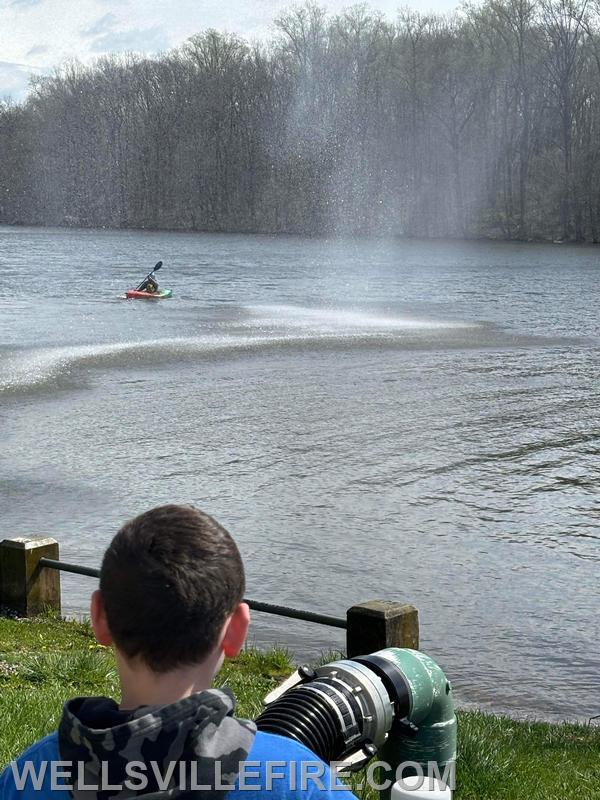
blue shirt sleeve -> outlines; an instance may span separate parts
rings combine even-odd
[[[0,776],[0,800],[45,800],[50,797],[54,800],[72,800],[70,793],[60,789],[52,790],[50,763],[60,760],[56,733],[53,733],[33,745],[14,761],[8,764]],[[19,788],[15,781],[15,772],[23,781],[23,787]]]

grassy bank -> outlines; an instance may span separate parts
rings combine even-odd
[[[530,724],[473,712],[459,712],[459,750],[457,800],[593,800],[600,799],[600,728],[566,725]],[[112,652],[97,645],[87,624],[49,619],[30,621],[0,619],[0,768],[30,744],[56,727],[63,703],[71,696],[104,694],[118,698],[118,683]],[[291,671],[292,665],[286,651],[274,650],[263,652],[248,649],[235,660],[227,663],[218,677],[218,684],[227,683],[237,695],[239,716],[254,717],[259,712],[263,696]]]

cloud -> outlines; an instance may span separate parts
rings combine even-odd
[[[170,48],[169,41],[162,27],[156,26],[149,28],[109,32],[96,38],[91,45],[91,49],[95,52],[108,53],[128,51],[155,52]]]
[[[141,28],[131,28],[124,30],[118,30],[119,20],[115,14],[109,12],[98,19],[89,27],[81,31],[82,36],[92,40],[89,46],[91,51],[97,53],[109,53],[127,51],[133,51],[154,52],[167,49],[170,44],[162,26],[157,25]]]
[[[26,7],[30,7],[35,6],[41,4],[42,0],[8,0],[10,1],[6,4],[14,8]]]
[[[82,36],[87,37],[93,37],[111,32],[118,21],[116,16],[111,13],[107,13],[95,22],[95,23],[85,30],[81,31]]]
[[[4,61],[0,61],[0,99],[9,98],[15,101],[20,101],[25,98],[29,86],[30,76],[34,73],[40,73],[39,69],[30,65]]]
[[[34,45],[28,52],[27,50],[26,56],[30,56],[41,55],[47,53],[49,49],[47,45]]]

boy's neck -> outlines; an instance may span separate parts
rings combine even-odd
[[[133,665],[130,661],[123,659],[117,652],[117,661],[121,686],[121,698],[120,709],[125,710],[132,710],[143,705],[166,705],[176,702],[193,694],[210,688],[217,670],[211,661],[196,665],[181,667],[166,673],[158,673],[154,672],[144,665],[137,663]]]

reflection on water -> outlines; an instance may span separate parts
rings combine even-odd
[[[420,610],[423,646],[447,669],[462,703],[549,718],[586,718],[600,712],[597,592],[599,563],[598,500],[598,273],[593,248],[375,242],[347,243],[278,238],[0,229],[5,289],[1,302],[0,416],[4,446],[0,452],[0,493],[5,533],[55,535],[66,559],[95,566],[121,520],[159,502],[195,502],[225,523],[239,540],[248,568],[249,597],[341,615],[353,603],[378,597],[414,602]],[[257,614],[252,634],[256,641],[285,643],[301,657],[342,646],[341,632]],[[174,299],[157,303],[126,302],[117,296],[160,257],[165,261],[160,284],[173,288]],[[65,575],[62,586],[67,609],[83,610],[94,581]]]

